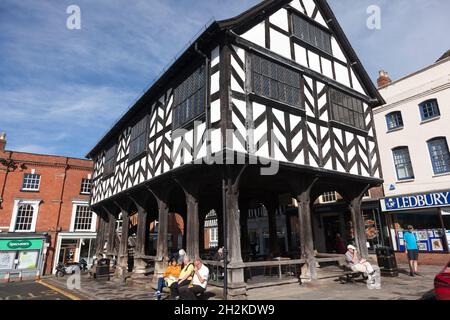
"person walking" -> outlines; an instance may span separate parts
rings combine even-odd
[[[413,277],[420,274],[418,274],[418,241],[413,231],[414,230],[413,226],[409,225],[408,225],[406,230],[404,233],[404,239],[406,247],[406,252],[409,263],[410,271],[410,276]]]

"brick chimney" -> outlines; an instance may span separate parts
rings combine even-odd
[[[387,72],[383,70],[379,71],[379,77],[377,81],[378,88],[384,87],[385,86],[391,83],[392,81],[389,77],[389,76],[388,72]]]
[[[6,134],[7,133],[3,132],[1,133],[0,134],[0,151],[5,151],[6,141]]]

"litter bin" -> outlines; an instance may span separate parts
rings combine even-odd
[[[110,276],[110,259],[99,259],[96,266],[94,277],[96,279],[105,279],[109,280]]]
[[[387,247],[380,247],[376,249],[377,260],[379,265],[382,276],[395,277],[399,276],[398,275],[398,269],[396,260],[394,252],[391,248]]]

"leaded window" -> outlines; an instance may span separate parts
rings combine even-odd
[[[129,159],[132,159],[146,151],[147,137],[147,131],[148,117],[146,116],[135,124],[132,128],[131,133],[130,146],[129,155]]]
[[[93,215],[92,211],[90,210],[89,206],[85,205],[77,205],[76,210],[76,214],[74,224],[74,230],[77,231],[89,231],[93,229],[92,227]]]
[[[405,180],[414,179],[414,174],[411,160],[408,147],[400,147],[392,150],[393,153],[394,163],[397,175],[398,180]]]
[[[39,191],[40,187],[41,176],[38,174],[27,173],[23,175],[25,176],[24,177],[22,186],[22,190],[25,191]]]
[[[323,30],[319,27],[306,20],[306,19],[296,15],[293,15],[294,35],[302,40],[315,47],[319,49],[324,51],[329,54],[332,54],[331,39],[331,35],[327,32]]]
[[[32,205],[28,204],[23,204],[18,207],[18,208],[15,225],[15,231],[31,231],[32,229],[34,214],[34,209]]]
[[[114,173],[116,152],[116,147],[115,145],[106,150],[105,155],[104,174],[106,176],[107,176]]]
[[[419,105],[421,114],[421,117],[423,121],[435,118],[440,116],[440,112],[437,101],[436,99],[432,99],[424,102]]]
[[[206,71],[204,66],[201,66],[174,90],[173,124],[173,128],[175,129],[180,127],[199,116],[205,112],[205,100],[206,92],[205,88],[206,78]]]
[[[404,124],[403,123],[402,115],[400,111],[396,111],[386,115],[386,119],[388,130],[392,130],[400,128],[402,128]]]
[[[450,172],[450,158],[448,146],[446,139],[445,137],[436,138],[428,141],[428,145],[431,159],[433,167],[434,174],[442,174]]]
[[[333,120],[340,122],[344,124],[349,125],[362,130],[366,130],[366,126],[365,122],[363,102],[358,99],[341,92],[334,89],[330,89],[330,100]]]
[[[299,73],[279,64],[260,57],[256,55],[253,55],[252,60],[253,86],[253,90],[255,94],[270,98],[287,104],[299,107],[301,104],[301,89],[300,75]]]
[[[90,194],[92,186],[92,180],[93,179],[83,178],[81,184],[81,194]]]

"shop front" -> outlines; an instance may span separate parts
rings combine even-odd
[[[96,233],[84,233],[69,232],[58,234],[55,258],[53,266],[53,272],[58,264],[58,263],[67,264],[80,262],[83,258],[87,263],[89,268],[93,264],[95,256],[95,251]]]
[[[381,206],[386,218],[389,222],[389,227],[392,240],[393,249],[397,252],[405,252],[404,231],[409,224],[415,228],[414,232],[419,242],[419,252],[430,262],[436,261],[436,264],[440,264],[449,259],[450,227],[450,191],[435,192],[391,197],[381,199]]]
[[[34,235],[0,235],[0,280],[4,282],[29,279],[34,279],[42,274],[42,270],[44,262],[45,248],[45,236],[33,234]]]

